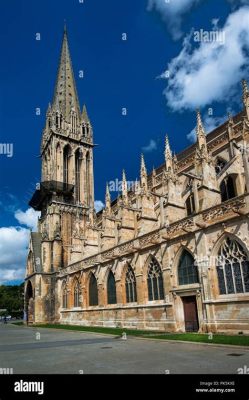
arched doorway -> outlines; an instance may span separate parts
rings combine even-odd
[[[34,294],[31,282],[29,280],[26,287],[25,298],[25,302],[26,320],[27,324],[32,324],[34,321]]]

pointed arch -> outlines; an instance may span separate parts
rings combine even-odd
[[[161,300],[164,299],[164,289],[162,271],[161,267],[157,260],[154,256],[151,256],[151,258],[148,266],[147,277],[148,293],[148,297],[149,301],[157,300]]]
[[[67,282],[65,281],[63,281],[62,286],[62,307],[66,309],[68,308],[68,291]]]
[[[35,292],[32,285],[31,281],[29,280],[27,283],[25,293],[25,303],[26,319],[27,323],[32,323],[34,319],[35,312],[34,305],[35,296]]]
[[[115,304],[117,303],[116,292],[116,284],[114,275],[112,271],[110,270],[108,275],[107,282],[107,303],[110,304]]]
[[[236,178],[234,174],[230,174],[232,175],[227,175],[221,182],[220,184],[221,200],[223,202],[227,200],[231,199],[237,196],[236,189],[236,184],[235,180]]]
[[[189,216],[195,213],[196,209],[195,211],[195,200],[194,195],[192,192],[187,198],[185,204],[186,209],[187,213],[187,216]]]
[[[216,264],[216,268],[218,280],[219,291],[220,295],[224,295],[239,293],[249,293],[249,261],[248,252],[242,244],[235,238],[229,235],[225,237],[220,245]]]
[[[65,146],[63,150],[63,182],[66,184],[70,183],[69,182],[70,167],[71,149],[70,145],[69,144]]]
[[[61,170],[62,166],[61,153],[61,148],[60,143],[57,143],[56,150],[56,181],[60,182],[61,180]]]
[[[89,296],[89,306],[97,306],[98,304],[98,289],[97,280],[94,274],[91,271],[89,279],[89,288],[88,292]]]
[[[82,159],[82,155],[80,149],[78,148],[75,153],[75,198],[77,202],[80,202],[81,198],[81,191],[82,187],[81,177]]]
[[[32,285],[30,279],[27,283],[26,290],[26,300],[28,301],[32,298],[34,297],[34,293]]]
[[[91,162],[90,157],[90,153],[91,152],[87,151],[85,161],[86,159],[86,167],[85,178],[86,186],[85,184],[86,192],[85,194],[86,198],[86,204],[89,205],[90,201],[90,164]]]
[[[78,278],[77,277],[74,281],[73,286],[73,290],[74,300],[73,305],[74,303],[74,307],[80,307],[81,305],[80,296],[81,298],[81,289],[80,282]]]
[[[136,278],[134,272],[130,264],[128,264],[125,275],[125,280],[126,298],[126,302],[128,303],[133,302],[137,302],[137,297]]]
[[[182,251],[178,264],[178,284],[181,285],[187,285],[197,283],[199,283],[198,269],[197,268],[194,258],[190,252],[186,249],[184,248]]]

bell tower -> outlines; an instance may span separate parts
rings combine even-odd
[[[69,49],[66,27],[64,29],[63,39],[59,64],[52,105],[49,104],[46,116],[46,122],[42,137],[41,149],[42,167],[42,182],[56,182],[63,185],[63,189],[68,189],[71,184],[75,187],[72,193],[75,204],[81,204],[87,207],[93,208],[94,204],[93,163],[93,133],[91,123],[89,119],[85,104],[81,113],[75,82]]]
[[[67,266],[74,261],[75,241],[75,228],[81,233],[77,237],[77,256],[83,255],[86,231],[91,217],[94,213],[93,145],[93,131],[85,104],[81,112],[69,49],[67,31],[65,26],[63,36],[60,58],[52,103],[48,106],[45,125],[42,135],[41,148],[41,159],[42,163],[41,180],[29,204],[34,210],[42,211],[38,227],[38,232],[35,237],[35,246],[30,245],[31,251],[34,247],[39,254],[40,260],[39,269],[33,268],[27,269],[26,282],[34,288],[39,284],[39,291],[41,298],[34,301],[36,308],[32,312],[34,321],[47,321],[56,319],[56,275],[60,268]],[[37,258],[36,254],[31,254],[30,259]],[[31,233],[31,243],[33,238]]]

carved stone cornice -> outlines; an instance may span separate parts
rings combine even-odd
[[[208,210],[202,212],[203,220],[206,221],[211,221],[222,217],[227,214],[236,212],[236,210],[240,210],[241,208],[245,207],[246,204],[244,196],[242,198],[238,198],[233,200],[230,200],[224,203],[222,203]]]

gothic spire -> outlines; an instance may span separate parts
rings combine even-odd
[[[141,162],[140,175],[141,185],[142,189],[147,190],[148,186],[147,188],[147,172],[145,163],[143,154],[141,154]]]
[[[249,94],[247,82],[244,78],[242,81],[243,95],[243,101],[246,106],[246,102],[249,96]]]
[[[168,171],[170,169],[172,170],[173,163],[172,162],[172,153],[169,142],[168,135],[166,135],[165,142],[165,156],[166,170]]]
[[[108,184],[107,182],[106,186],[106,190],[105,201],[106,205],[105,203],[107,211],[110,211],[111,207],[111,198]]]
[[[91,123],[90,122],[89,117],[87,112],[86,105],[84,104],[81,116],[82,116],[82,120],[85,122]]]
[[[126,177],[125,171],[123,169],[122,180],[122,194],[123,200],[126,204],[128,200],[128,189]]]
[[[206,135],[204,127],[202,121],[201,115],[199,110],[197,110],[197,122],[196,131],[198,148],[207,151]]]
[[[80,110],[78,97],[77,92],[71,60],[68,42],[67,31],[64,25],[64,31],[59,65],[58,70],[57,77],[54,94],[53,103],[53,107],[56,108],[57,104],[60,104],[60,109],[65,119],[69,121],[71,110],[73,107],[78,117],[80,117]]]

